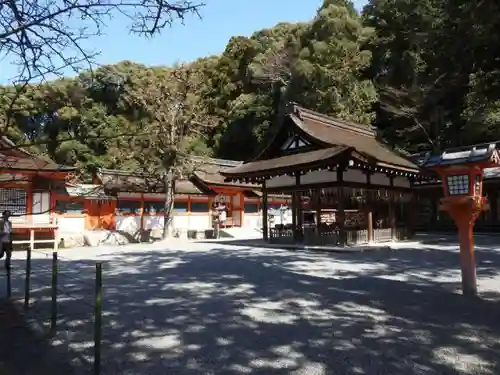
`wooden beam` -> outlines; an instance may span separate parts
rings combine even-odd
[[[300,198],[297,191],[292,192],[292,218],[293,234],[293,238],[294,242],[298,241],[300,236],[299,234],[299,230],[298,226],[300,225],[301,221],[299,217],[300,209],[301,201],[300,203]],[[297,190],[300,185],[300,175],[297,173],[295,173],[295,190]]]
[[[389,193],[389,220],[391,232],[391,240],[395,241],[396,233],[396,217],[395,196],[394,191],[390,190]],[[390,187],[392,188],[394,185],[394,177],[390,175]]]
[[[262,206],[263,228],[263,237],[264,241],[268,241],[269,237],[268,218],[268,195],[265,181],[263,181],[262,184]]]
[[[406,216],[407,216],[408,224],[408,237],[411,238],[415,235],[416,227],[417,223],[418,209],[418,199],[417,195],[415,192],[411,193],[411,199],[408,205],[409,209]]]
[[[314,192],[315,209],[316,213],[316,232],[317,242],[320,243],[321,231],[320,233],[321,225],[321,211],[322,213],[321,205],[321,190],[317,188]]]
[[[365,201],[365,212],[367,228],[367,239],[369,243],[372,243],[373,241],[374,230],[373,225],[373,202],[372,191],[370,190],[366,190],[365,193],[366,194]],[[367,185],[371,185],[371,173],[369,172],[366,174],[367,178]]]
[[[276,187],[268,188],[268,193],[290,193],[294,191],[299,189],[304,190],[312,190],[322,188],[326,188],[337,187],[341,186],[351,188],[367,188],[369,187],[375,189],[388,189],[391,187],[388,185],[384,185],[372,184],[368,185],[363,182],[339,181],[331,181],[333,182],[328,182],[312,184],[303,184],[298,187],[294,185],[287,186],[281,187]],[[408,192],[412,191],[412,187],[407,187],[393,186],[391,189],[397,192]]]
[[[339,246],[344,247],[346,244],[345,219],[344,194],[344,186],[337,186],[337,207],[336,222],[339,228]],[[345,167],[337,169],[337,181],[342,184],[343,182],[343,175]]]
[[[0,174],[22,175],[25,176],[38,176],[47,178],[52,179],[60,180],[65,179],[69,172],[59,171],[47,171],[25,170],[16,170],[10,169],[0,168]]]

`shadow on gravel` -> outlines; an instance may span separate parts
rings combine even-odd
[[[470,300],[449,291],[457,287],[458,254],[454,246],[448,250],[430,248],[390,252],[345,254],[319,254],[244,248],[220,249],[214,248],[209,251],[189,252],[171,250],[129,253],[118,253],[113,256],[105,273],[104,374],[214,374],[218,375],[241,374],[364,374],[405,375],[428,374],[500,374],[500,304],[493,300]],[[91,351],[91,325],[82,310],[82,301],[92,300],[80,280],[89,279],[79,265],[70,261],[64,264],[65,272],[74,278],[61,281],[61,291],[73,295],[73,299],[60,299],[59,329],[78,351],[88,356]],[[478,277],[491,280],[499,275],[500,254],[496,250],[477,249]],[[33,308],[40,313],[49,309],[50,288],[39,281],[33,284]],[[50,268],[50,260],[35,260],[36,267]],[[17,280],[17,288],[22,287],[22,280]],[[450,281],[437,282],[439,277]],[[498,298],[495,293],[487,297]]]
[[[0,300],[0,373],[3,375],[35,375],[74,374],[69,362],[65,362],[65,358],[61,358],[44,338],[39,335],[29,328],[22,317],[10,302],[4,300]]]

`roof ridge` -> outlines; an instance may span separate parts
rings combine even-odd
[[[473,148],[486,148],[492,144],[496,144],[496,147],[500,148],[500,140],[496,140],[498,141],[493,141],[474,144],[461,146],[457,146],[443,149],[437,153],[434,152],[430,150],[418,152],[410,154],[411,158],[412,157],[424,156],[429,153],[435,156],[437,155],[441,155],[444,153],[467,151]]]
[[[294,103],[293,108],[293,113],[297,115],[301,120],[303,114],[310,118],[323,122],[325,125],[338,128],[356,133],[362,135],[366,136],[375,137],[375,132],[369,128],[371,125],[365,125],[345,120],[339,118],[326,115],[319,112],[302,107]]]
[[[8,137],[4,135],[5,136],[1,136],[1,142],[3,142],[7,144],[12,150],[16,150],[26,155],[31,157],[35,157],[35,155],[34,155],[23,148],[22,147],[18,147],[14,141],[13,141]]]
[[[139,171],[133,171],[121,169],[100,168],[98,168],[97,171],[98,173],[107,174],[115,174],[125,176],[138,176],[145,177],[149,175],[147,173]]]
[[[200,156],[196,155],[191,155],[188,157],[192,160],[196,160],[197,159],[201,161],[206,161],[207,163],[219,165],[224,166],[228,166],[232,167],[233,166],[237,166],[243,163],[244,162],[240,161],[225,159],[216,158]]]
[[[452,147],[447,149],[442,150],[439,154],[455,152],[468,151],[478,148],[488,148],[492,146],[490,145],[495,145],[496,148],[500,147],[500,141],[489,141],[491,142],[486,142],[482,143],[474,144],[469,145]]]
[[[29,145],[19,146],[13,141],[8,137],[4,135],[0,137],[0,145],[2,144],[7,146],[5,151],[19,152],[22,155],[14,155],[14,157],[19,158],[29,159],[33,160],[35,164],[39,167],[56,166],[71,167],[57,163],[51,158],[47,155],[38,155],[26,150],[25,146],[26,147],[31,146]]]

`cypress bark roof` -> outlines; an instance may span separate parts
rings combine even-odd
[[[235,167],[240,166],[244,162],[221,159],[207,158],[192,156],[191,159],[200,164],[198,166],[193,173],[193,177],[197,179],[201,182],[207,185],[225,186],[232,187],[237,187],[245,189],[259,189],[260,185],[249,183],[228,183],[221,173]]]
[[[278,128],[274,129],[274,133],[265,149],[253,160],[220,173],[228,180],[236,180],[244,178],[270,177],[295,171],[311,169],[322,169],[335,164],[335,160],[356,160],[365,165],[418,174],[421,170],[413,161],[391,149],[376,138],[375,132],[367,126],[333,118],[295,105],[291,105]]]
[[[157,176],[149,176],[143,173],[100,168],[96,174],[106,190],[121,191],[144,193],[164,193],[165,189],[163,181]],[[210,189],[202,185],[188,179],[189,180],[177,180],[175,186],[175,194],[196,195],[214,195],[215,193]]]
[[[198,195],[214,195],[216,194],[209,186],[219,186],[236,187],[250,191],[260,189],[258,184],[232,183],[226,182],[220,172],[242,164],[242,162],[238,161],[191,156],[190,161],[195,165],[193,173],[188,179],[178,180],[175,187],[175,194]],[[159,176],[150,176],[145,173],[101,168],[97,171],[96,175],[107,190],[138,192],[164,193],[164,185]]]
[[[50,172],[70,172],[75,170],[77,168],[58,164],[48,158],[36,156],[17,146],[8,138],[3,135],[0,139],[0,169],[14,171],[27,171]]]

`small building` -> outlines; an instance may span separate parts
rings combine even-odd
[[[34,155],[16,146],[11,140],[4,136],[0,138],[0,211],[9,210],[12,214],[13,231],[15,235],[14,242],[20,243],[21,239],[31,233],[31,238],[26,242],[41,241],[55,241],[42,239],[38,237],[55,237],[58,227],[53,217],[54,201],[53,191],[65,185],[65,181],[75,168],[57,164],[47,158]]]
[[[69,185],[54,194],[55,204],[54,212],[62,231],[68,235],[99,230],[114,231],[131,236],[136,240],[146,237],[159,238],[163,232],[165,195],[164,186],[160,178],[135,171],[103,169],[97,171],[92,184]],[[240,164],[241,162],[211,158],[191,157],[196,167],[189,178],[177,181],[175,185],[174,213],[172,223],[174,235],[195,238],[210,236],[212,232],[214,213],[212,209],[214,202],[223,202],[227,209],[227,219],[223,226],[245,228],[252,230],[262,230],[262,210],[260,187],[254,184],[225,182],[220,172]],[[270,199],[270,203],[278,207],[287,203],[285,196],[277,196]]]
[[[293,104],[288,106],[282,122],[270,131],[268,143],[255,159],[221,172],[227,182],[260,184],[263,193],[264,239],[276,242],[302,242],[314,244],[356,244],[407,238],[413,231],[413,221],[411,205],[415,200],[412,190],[412,182],[422,177],[420,168],[410,159],[396,152],[377,139],[375,132],[369,127],[332,118]],[[272,193],[291,194],[292,223],[288,225],[278,224],[270,227],[267,216],[268,196]]]

